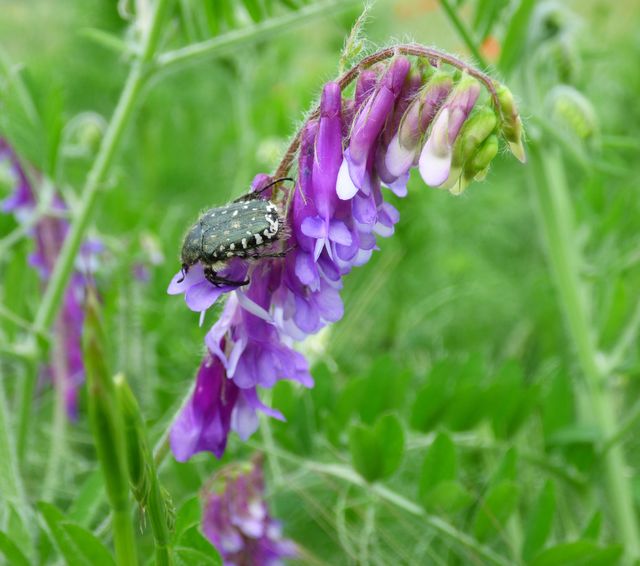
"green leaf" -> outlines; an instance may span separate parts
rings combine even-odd
[[[217,566],[222,564],[220,556],[217,550],[199,530],[197,525],[186,530],[179,539],[175,549],[175,553],[188,564],[200,564],[208,566]],[[191,562],[187,561],[189,557],[193,558]]]
[[[370,427],[360,424],[353,424],[350,429],[349,436],[349,446],[352,458],[353,465],[357,472],[369,481],[374,481],[380,477],[380,472],[377,451],[377,445],[374,433]]]
[[[72,502],[67,514],[68,518],[78,524],[86,526],[90,524],[94,519],[99,508],[106,503],[104,488],[104,482],[102,474],[100,470],[94,470],[83,482]]]
[[[397,362],[389,356],[383,356],[375,359],[370,368],[369,373],[362,381],[361,385],[364,389],[360,396],[358,410],[362,421],[371,425],[380,415],[401,408],[405,400],[410,378],[410,373],[398,366]]]
[[[486,38],[490,33],[504,8],[508,6],[509,0],[478,0],[475,6],[473,28],[476,33],[475,35],[482,40]]]
[[[52,504],[45,502],[39,502],[37,507],[43,519],[48,532],[58,550],[69,566],[91,566],[92,562],[85,555],[74,540],[65,529],[63,525],[66,519],[60,510]]]
[[[8,564],[15,566],[28,566],[31,564],[19,548],[5,533],[0,531],[0,551],[5,557]]]
[[[542,549],[550,534],[552,529],[556,506],[555,485],[549,479],[543,487],[540,494],[537,498],[527,523],[524,542],[522,552],[523,559],[528,561],[532,558]]]
[[[501,57],[499,62],[499,66],[503,73],[509,73],[513,67],[521,58],[526,42],[529,23],[533,10],[536,4],[536,0],[521,0],[518,7],[512,16],[502,46]]]
[[[427,505],[427,500],[431,498],[431,491],[442,482],[455,480],[457,476],[457,451],[454,443],[446,432],[439,432],[427,452],[423,463],[420,477],[419,488],[420,500]]]
[[[591,541],[597,542],[599,538],[601,530],[602,524],[602,514],[600,510],[596,510],[593,514],[588,522],[585,526],[582,533],[582,539],[593,540]]]
[[[366,479],[371,482],[391,476],[399,466],[403,455],[404,447],[404,432],[398,418],[394,415],[389,414],[379,418],[374,427],[358,424],[352,425],[349,436],[349,444],[355,469]]]
[[[413,405],[409,423],[412,428],[424,432],[429,432],[438,424],[446,410],[452,394],[452,383],[458,371],[453,362],[448,360],[435,365],[427,377],[426,383],[420,390]]]
[[[503,531],[507,520],[515,510],[517,506],[519,497],[519,486],[515,483],[511,481],[505,481],[491,487],[486,494],[477,512],[474,523],[474,532],[477,539],[481,541],[485,541],[495,536]]]
[[[421,499],[426,508],[441,513],[455,513],[470,506],[474,502],[475,498],[459,481],[445,481],[438,484],[434,487]]]
[[[262,9],[258,1],[259,0],[242,0],[243,3],[252,20],[257,23],[261,21],[263,15],[262,13]]]
[[[382,478],[390,477],[397,469],[401,462],[404,450],[404,430],[398,418],[394,414],[389,414],[381,417],[377,422],[375,428],[375,432],[378,443],[381,449],[382,465]]]
[[[500,464],[494,473],[491,478],[490,484],[495,485],[504,481],[516,481],[518,476],[517,471],[518,456],[516,447],[509,447],[501,460]]]
[[[537,401],[538,388],[526,385],[522,369],[517,361],[506,362],[495,376],[491,385],[487,390],[486,397],[487,414],[489,415],[495,435],[501,439],[507,439],[514,435],[527,417]]]
[[[560,544],[546,550],[541,553],[531,562],[531,566],[613,566],[619,563],[623,553],[623,547],[620,545],[612,545],[605,547],[600,547],[592,541],[580,540],[573,542]]]
[[[202,511],[199,496],[195,496],[182,503],[176,514],[175,523],[175,530],[174,534],[175,540],[179,540],[182,535],[189,529],[200,524]]]
[[[222,563],[219,557],[209,555],[201,551],[190,548],[178,546],[174,550],[175,561],[178,566],[191,566],[196,564],[200,566],[217,566],[222,564]]]
[[[548,439],[556,432],[570,425],[575,422],[574,395],[569,376],[564,373],[556,373],[552,378],[551,386],[545,397],[542,401],[542,421],[545,438]]]
[[[68,522],[62,522],[61,526],[72,541],[92,565],[99,566],[113,566],[115,563],[109,551],[97,537],[91,532],[82,526]]]

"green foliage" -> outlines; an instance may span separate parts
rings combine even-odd
[[[178,504],[169,546],[175,564],[220,564],[219,555],[202,534],[200,489],[223,464],[247,459],[256,449],[265,455],[266,487],[272,513],[301,548],[299,563],[609,565],[637,561],[637,487],[625,480],[638,475],[639,313],[638,217],[639,45],[634,36],[640,16],[633,1],[573,3],[574,15],[564,3],[523,0],[466,0],[448,3],[477,46],[490,37],[501,54],[489,62],[509,86],[525,120],[527,164],[520,167],[498,156],[486,179],[458,199],[426,188],[417,177],[410,181],[408,199],[391,199],[403,219],[370,262],[344,279],[345,318],[305,346],[316,384],[312,391],[282,381],[264,401],[284,413],[287,422],[265,421],[246,445],[232,434],[222,463],[202,454],[185,464],[173,461],[161,442],[194,376],[205,332],[221,311],[213,308],[202,327],[180,298],[166,296],[166,285],[178,268],[177,254],[184,230],[200,210],[242,194],[255,172],[273,170],[282,148],[326,81],[336,75],[344,42],[361,11],[358,2],[283,0],[174,1],[169,5],[158,41],[158,74],[141,77],[137,98],[99,183],[88,229],[107,245],[96,276],[103,327],[88,317],[88,386],[81,394],[78,420],[64,424],[64,435],[54,426],[56,399],[41,365],[49,345],[31,327],[42,307],[40,280],[26,263],[34,245],[11,216],[0,213],[0,562],[11,564],[114,564],[114,544],[109,502],[113,495],[132,532],[139,563],[153,562],[157,545],[149,502],[150,478],[163,484]],[[55,185],[77,216],[86,181],[141,41],[136,2],[120,2],[131,14],[124,20],[113,2],[9,2],[0,19],[0,133],[48,184],[41,196],[45,205]],[[424,1],[378,2],[359,25],[344,54],[343,65],[392,37],[408,37],[464,56],[470,52],[439,12],[428,12]],[[112,388],[115,371],[126,374],[137,405],[125,440]],[[57,473],[47,479],[53,445],[59,445]],[[129,472],[133,472],[141,506],[130,496]],[[131,276],[140,264],[151,274],[146,282]],[[206,47],[204,55],[189,53],[193,44]],[[8,195],[0,173],[0,200]],[[96,470],[101,457],[111,471]]]
[[[371,482],[390,477],[400,465],[404,449],[404,435],[402,426],[398,418],[393,413],[379,417],[374,426],[355,423],[351,426],[349,433],[349,445],[354,467],[364,478]]]

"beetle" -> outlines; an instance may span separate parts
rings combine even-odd
[[[281,182],[294,180],[288,177],[283,177],[275,180],[258,190],[244,195],[226,205],[206,210],[185,236],[181,251],[182,277],[179,282],[183,280],[190,267],[199,262],[203,264],[205,278],[216,287],[224,286],[239,287],[247,284],[250,280],[236,281],[218,275],[232,258],[246,258],[283,257],[287,252],[269,252],[269,246],[278,240],[284,231],[284,222],[277,205],[261,195],[264,191]]]

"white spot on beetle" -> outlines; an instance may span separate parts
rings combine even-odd
[[[220,245],[219,248],[220,251],[224,251],[225,248],[224,245]]]
[[[267,229],[266,228],[263,232],[263,234],[267,237],[271,236],[270,235],[270,231]]]
[[[247,210],[249,208],[248,205],[244,205],[243,208],[245,210]]]
[[[238,215],[238,210],[235,210],[232,215],[234,217]]]
[[[245,238],[243,238],[241,242],[242,244],[243,249],[246,249],[247,247],[247,239]]]
[[[260,234],[256,233],[255,235],[254,233],[254,237],[257,245],[261,245],[263,241],[262,237]]]
[[[233,242],[230,246],[231,251],[232,250],[235,250],[235,245]]]
[[[222,212],[223,216],[225,213],[226,215],[228,211],[226,210],[228,209],[224,209]]]
[[[234,254],[231,252],[227,252],[227,257],[232,257]]]

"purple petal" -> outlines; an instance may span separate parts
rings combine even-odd
[[[213,305],[221,295],[225,292],[225,288],[213,286],[209,281],[205,280],[188,288],[185,294],[185,300],[187,305],[190,310],[198,312],[205,311]]]

